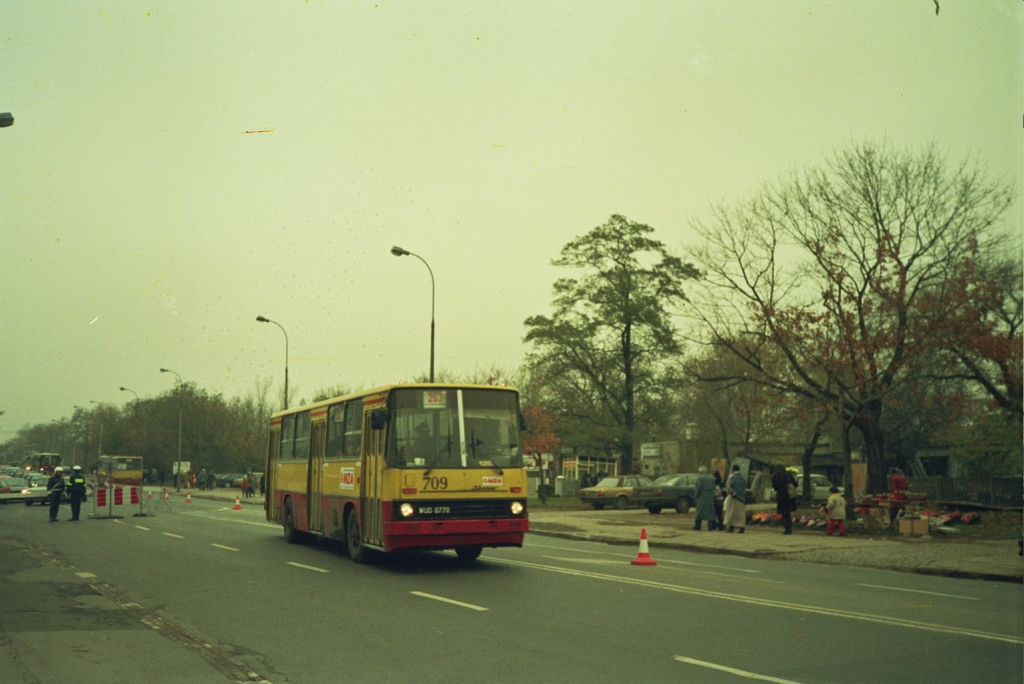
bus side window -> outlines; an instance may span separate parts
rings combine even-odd
[[[295,447],[293,457],[295,459],[303,461],[307,460],[309,453],[310,425],[310,413],[307,411],[296,415],[295,430]]]
[[[281,437],[280,460],[291,460],[293,457],[295,433],[295,415],[287,415],[282,418],[281,429]]]
[[[327,429],[327,442],[326,459],[336,459],[344,457],[345,413],[345,404],[339,403],[329,407]]]
[[[344,446],[344,458],[356,459],[360,457],[360,453],[362,438],[363,404],[362,398],[358,400],[347,402],[345,411]]]

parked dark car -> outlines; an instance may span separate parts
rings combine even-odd
[[[656,479],[651,488],[639,490],[636,497],[640,505],[646,507],[652,515],[659,513],[665,508],[674,508],[680,514],[688,512],[695,504],[695,484],[699,473],[685,473],[679,474],[664,475]],[[753,491],[747,489],[745,495],[746,503],[754,503]],[[724,500],[724,494],[716,492],[716,504],[721,505]]]
[[[223,488],[230,488],[239,486],[234,483],[239,480],[245,475],[241,473],[233,473],[232,474],[218,475],[215,480],[216,487]]]

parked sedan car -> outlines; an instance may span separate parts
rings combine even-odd
[[[581,489],[579,495],[584,504],[588,504],[599,510],[611,505],[618,510],[622,510],[631,505],[636,505],[636,493],[638,488],[652,487],[653,483],[647,477],[631,475],[619,477],[606,477],[593,486]]]
[[[240,473],[235,473],[231,474],[220,475],[216,477],[216,486],[222,488],[231,488],[240,486],[240,480],[244,475]]]
[[[645,507],[653,514],[660,513],[663,508],[674,508],[680,514],[687,513],[695,504],[695,486],[698,473],[682,473],[662,476],[656,479],[651,488],[641,490],[637,496],[641,505]],[[724,498],[720,493],[716,493],[716,503],[721,504]]]

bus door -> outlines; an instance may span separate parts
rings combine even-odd
[[[279,463],[281,440],[281,434],[280,421],[278,420],[276,429],[272,428],[269,434],[268,456],[265,470],[265,500],[266,520],[271,521],[278,521],[277,500],[277,471]]]
[[[384,453],[384,439],[385,431],[381,429],[376,430],[372,429],[372,411],[366,411],[364,415],[362,481],[361,493],[362,531],[365,545],[383,549],[383,529],[382,512]]]
[[[309,532],[322,532],[322,486],[323,472],[325,465],[325,448],[326,422],[320,421],[312,424],[309,462],[307,471],[308,507],[307,505]]]

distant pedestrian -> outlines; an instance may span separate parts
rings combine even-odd
[[[78,521],[80,514],[81,504],[86,494],[86,480],[79,465],[73,466],[68,489],[72,517],[68,520],[73,521]]]
[[[713,474],[713,479],[715,486],[715,495],[714,506],[719,530],[724,530],[724,494],[725,484],[719,471],[717,469]]]
[[[207,486],[207,479],[208,475],[206,469],[202,468],[198,474],[197,479],[198,487],[200,491],[205,491]]]
[[[47,483],[47,489],[50,507],[49,516],[50,522],[56,522],[60,504],[62,500],[66,485],[63,475],[63,468],[59,466],[54,469],[54,473],[49,479]]]
[[[255,473],[250,470],[247,476],[247,493],[250,498],[255,496],[255,492],[257,487],[257,478]]]
[[[695,491],[694,495],[696,500],[695,524],[694,529],[700,530],[702,521],[706,520],[708,525],[708,532],[716,529],[718,519],[714,509],[715,497],[715,486],[713,478],[708,474],[706,467],[702,466],[699,469],[699,474],[695,484]]]
[[[792,514],[796,509],[795,493],[796,481],[792,474],[780,463],[772,467],[771,483],[776,493],[777,512],[782,515],[784,526],[784,535],[792,535]]]
[[[243,475],[240,482],[240,486],[243,498],[248,498],[248,480],[247,476]]]
[[[892,467],[889,471],[889,486],[892,502],[906,500],[906,493],[909,489],[909,484],[907,479],[898,468]],[[896,518],[901,507],[901,504],[890,505],[889,513],[890,515],[890,526],[894,526]]]
[[[265,495],[265,473],[261,473],[259,480],[259,492],[261,497]]]
[[[839,493],[838,487],[833,486],[830,490],[830,495],[825,506],[828,517],[828,525],[827,534],[831,536],[837,526],[841,536],[846,536],[845,520],[846,518],[846,501]]]
[[[213,490],[216,488],[217,482],[216,476],[212,470],[207,474],[208,489]]]
[[[746,499],[746,482],[740,471],[739,465],[733,465],[731,474],[726,485],[726,496],[724,507],[725,518],[724,523],[727,527],[727,532],[732,532],[737,529],[739,533],[745,533]]]

